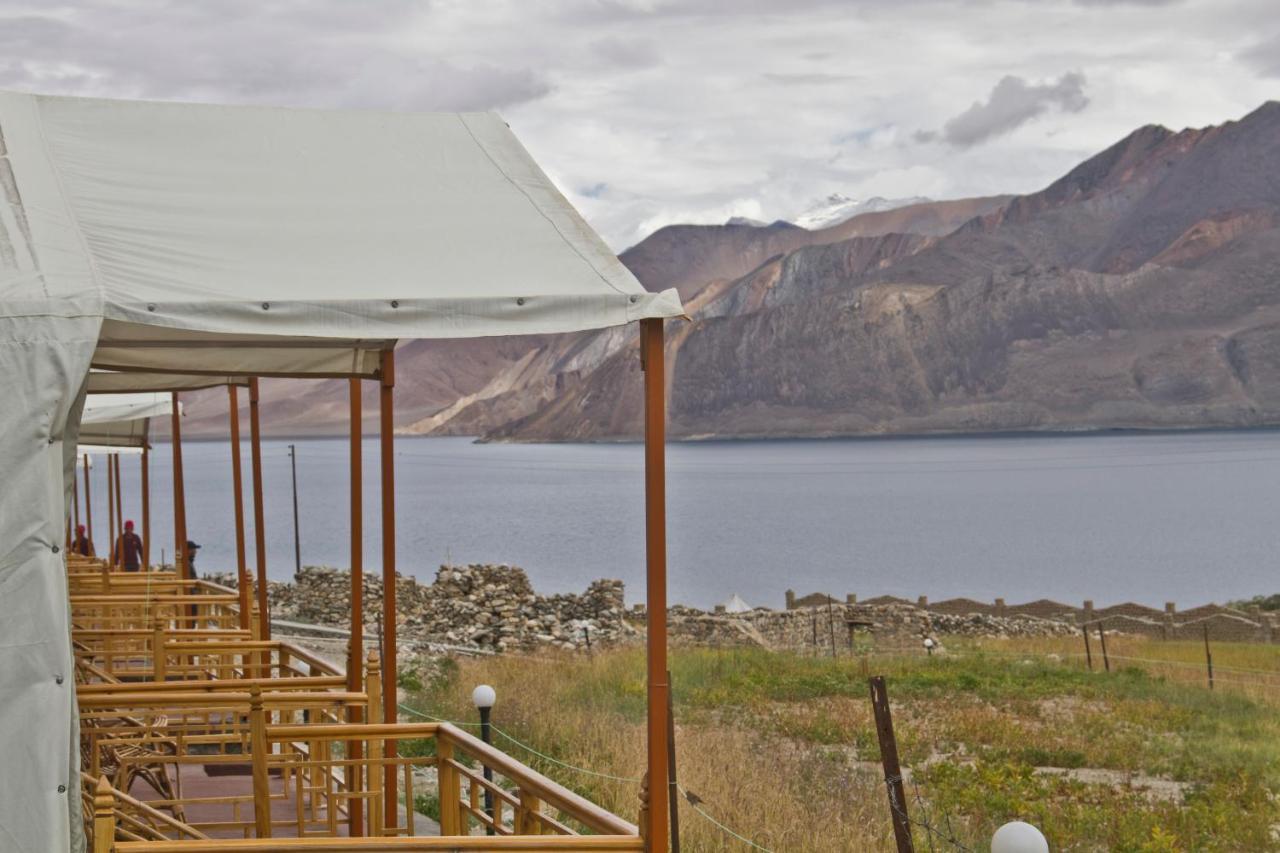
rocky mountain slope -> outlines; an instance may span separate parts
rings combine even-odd
[[[672,324],[669,345],[671,434],[678,436],[775,436],[990,430],[1243,426],[1280,422],[1280,103],[1269,103],[1240,121],[1200,130],[1140,129],[1038,193],[1017,197],[940,238],[915,234],[882,234],[798,247],[769,259],[735,281],[699,290],[693,323]],[[493,431],[490,437],[519,439],[602,438],[638,435],[639,385],[635,355],[620,350],[576,386],[524,418]]]
[[[1237,426],[1280,423],[1280,103],[1271,102],[1235,123],[1178,132],[1154,126],[1139,129],[1044,189],[1028,195],[925,203],[860,215],[818,232],[782,224],[665,227],[621,256],[650,290],[678,287],[694,320],[668,324],[669,400],[672,436],[795,436],[991,430]],[[404,432],[472,435],[499,440],[608,440],[639,435],[640,385],[633,329],[553,337],[407,344],[399,356],[398,404]],[[282,384],[263,388],[268,431],[344,430],[346,385],[320,382],[303,390]],[[224,434],[224,396],[205,422],[213,433]],[[198,433],[204,400],[191,404],[191,420]]]

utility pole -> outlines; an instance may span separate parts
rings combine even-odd
[[[289,452],[291,463],[292,481],[293,515],[295,539],[295,575],[299,573],[301,568],[300,555],[300,538],[298,514],[298,499],[296,473],[296,450],[294,444],[289,444]]]

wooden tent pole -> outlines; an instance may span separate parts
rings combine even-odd
[[[359,378],[352,377],[349,381],[350,407],[350,512],[351,562],[350,571],[351,593],[350,642],[348,672],[348,691],[357,693],[363,690],[363,523],[362,454],[362,384]],[[364,835],[363,808],[351,808],[349,832],[354,838]],[[362,741],[356,740],[348,744],[348,752],[351,758],[358,761],[362,758],[363,746]],[[360,722],[361,709],[354,708],[355,722]],[[353,781],[358,787],[358,774],[354,774]]]
[[[231,450],[236,554],[237,560],[237,578],[239,598],[239,625],[242,630],[249,630],[252,610],[251,581],[247,570],[244,512],[239,412],[238,405],[238,388],[233,384],[227,386],[229,401],[230,440]]]
[[[90,546],[90,551],[97,551],[93,547],[93,534],[91,489],[90,466],[90,456],[86,453],[83,458],[84,493],[85,511],[86,538]]]
[[[669,841],[669,802],[664,790],[668,781],[668,706],[666,536],[665,469],[665,377],[663,323],[661,319],[641,320],[641,348],[644,379],[644,435],[646,534],[647,667],[648,674],[647,745],[648,792],[646,835],[649,853],[667,853]]]
[[[259,640],[270,640],[270,628],[266,560],[263,490],[259,410],[259,385],[257,377],[250,377],[249,382],[250,438],[251,442],[251,471],[253,495],[257,573],[257,597],[259,612]]]
[[[79,479],[76,475],[76,467],[72,466],[72,513],[76,518],[76,529],[79,529]]]
[[[123,490],[122,483],[122,474],[120,454],[116,453],[113,458],[115,489],[116,519],[116,534],[113,546],[113,556],[117,565],[123,567],[123,549],[122,542],[124,522],[122,494]]]
[[[351,592],[351,615],[350,632],[353,666],[349,676],[348,691],[359,692],[363,686],[360,668],[363,659],[363,533],[362,446],[362,415],[361,380],[353,377],[349,380],[350,402],[350,507],[351,565],[350,570]]]
[[[105,458],[107,471],[106,476],[108,519],[108,539],[107,543],[108,551],[107,563],[111,568],[116,566],[116,557],[114,544],[116,524],[115,513],[115,499],[113,454],[107,454]]]
[[[383,643],[384,722],[393,723],[397,721],[397,653],[394,491],[393,422],[394,350],[386,350],[381,353],[379,377],[380,399],[381,508],[382,514]],[[397,787],[397,767],[390,763],[385,766],[384,790],[385,822],[386,827],[396,826],[398,814]],[[394,758],[396,754],[395,741],[387,741],[386,758]]]
[[[191,574],[188,567],[187,543],[188,539],[185,508],[185,491],[181,443],[180,404],[178,392],[172,392],[171,434],[173,461],[174,518],[175,526],[175,570],[179,579],[190,578]]]
[[[149,438],[144,438],[141,457],[140,470],[141,485],[140,483],[143,547],[143,569],[149,571],[151,567],[150,499],[149,455],[150,449]]]

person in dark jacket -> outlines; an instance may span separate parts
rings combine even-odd
[[[134,524],[133,520],[127,520],[124,525],[124,532],[117,541],[115,556],[117,565],[122,566],[125,571],[136,572],[141,568],[143,549],[143,541],[134,530]]]
[[[83,556],[90,557],[96,556],[92,541],[87,537],[85,525],[81,524],[76,526],[76,535],[72,545],[72,552]]]
[[[191,577],[196,578],[196,572],[194,563],[198,552],[202,546],[188,539],[186,544],[187,548],[186,565]]]

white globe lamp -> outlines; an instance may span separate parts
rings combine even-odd
[[[991,843],[991,853],[1049,853],[1050,848],[1044,835],[1035,827],[1023,821],[1014,821],[1001,826],[993,835]]]

